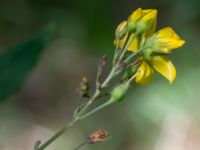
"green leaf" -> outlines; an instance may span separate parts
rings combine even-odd
[[[38,61],[40,55],[45,46],[52,37],[53,34],[55,30],[55,26],[54,24],[50,24],[37,35],[31,39],[23,43],[19,44],[14,47],[7,50],[2,54],[0,56],[0,101],[2,101],[14,92],[16,92],[19,87],[23,84],[23,82],[26,78],[30,72],[36,65]]]

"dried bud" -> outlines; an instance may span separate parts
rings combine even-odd
[[[107,62],[106,57],[106,55],[102,55],[104,56],[100,58],[99,64],[99,68],[102,69],[106,66]]]
[[[79,84],[79,93],[81,97],[85,97],[89,98],[89,83],[86,77],[82,77],[82,79],[80,83]]]
[[[105,141],[108,137],[108,132],[104,130],[100,130],[96,131],[91,134],[90,135],[88,138],[88,143],[92,144],[98,142]]]

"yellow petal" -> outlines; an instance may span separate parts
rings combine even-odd
[[[172,39],[168,38],[160,38],[162,39],[158,39],[158,41],[160,44],[159,45],[159,49],[161,49],[161,51],[166,53],[171,52],[171,51],[180,47],[184,45],[185,41],[181,40]]]
[[[144,60],[138,69],[135,81],[137,82],[135,83],[142,84],[146,84],[150,82],[153,76],[153,70],[149,64],[146,62]]]
[[[174,49],[178,48],[184,45],[185,41],[180,38],[175,32],[172,28],[168,27],[164,28],[160,30],[156,33],[156,37],[154,42],[155,48],[161,51],[165,52],[169,52]]]
[[[157,16],[157,10],[153,9],[149,9],[151,10],[143,10],[143,12],[147,14],[148,13],[148,15],[147,15],[142,19],[144,20],[148,18],[149,16],[151,19],[151,23],[148,30],[145,34],[145,36],[144,34],[145,38],[147,38],[152,35],[155,31],[156,30]]]
[[[144,22],[152,19],[156,19],[157,17],[157,10],[156,9],[153,9],[149,10],[143,10],[142,13],[143,11],[143,16],[141,20],[141,21],[145,21]]]
[[[134,22],[141,18],[143,13],[141,8],[139,8],[133,12],[130,16],[129,19],[133,22]]]
[[[121,22],[118,26],[116,30],[118,32],[122,32],[127,25],[127,21],[122,21],[124,22]]]
[[[149,37],[153,35],[156,29],[157,19],[157,10],[153,9],[149,9],[147,10],[143,10],[143,13],[146,14],[153,12],[152,15],[154,12],[154,15],[152,16],[154,16],[148,30],[146,33],[142,34],[141,43],[142,44],[144,44],[145,40]]]
[[[157,37],[160,38],[170,38],[180,40],[181,39],[175,32],[171,27],[166,27],[162,29],[157,32]]]
[[[125,36],[127,32],[127,21],[124,21],[120,23],[116,29],[115,34],[116,38],[119,40],[123,39]]]
[[[152,28],[154,28],[156,23],[157,17],[157,10],[153,9],[150,11],[147,12],[149,13],[143,13],[143,14],[142,18],[138,20],[136,28],[138,32],[143,33],[145,33],[151,31],[152,34],[152,29],[153,31],[156,30]]]
[[[138,48],[138,38],[135,38],[131,44],[130,45],[128,49],[128,51],[130,51],[135,52]],[[128,35],[128,34],[124,37],[126,38],[121,39],[123,40],[118,41],[119,43],[119,48],[123,48]],[[131,34],[130,38],[128,39],[131,40],[134,35],[135,34]],[[116,39],[114,42],[115,46],[116,45],[117,41]]]
[[[163,56],[155,56],[151,58],[151,64],[155,70],[159,72],[162,75],[168,80],[170,84],[172,84],[176,76],[176,70],[174,66],[171,61],[167,58]]]
[[[128,51],[134,52],[138,50],[139,41],[137,36],[130,45],[128,49]],[[133,34],[132,34],[129,40],[135,35]]]

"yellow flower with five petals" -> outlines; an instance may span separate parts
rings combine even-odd
[[[173,52],[171,51],[182,46],[185,42],[185,41],[180,38],[175,32],[172,28],[168,27],[166,27],[160,30],[147,40],[146,45],[150,45],[153,50],[159,52],[164,53],[168,53]]]
[[[176,70],[172,62],[166,57],[160,54],[162,53],[166,54],[177,48],[182,47],[185,42],[176,34],[172,28],[168,27],[167,27],[160,30],[147,40],[145,45],[150,47],[143,51],[144,60],[138,69],[138,70],[136,78],[136,82],[140,84],[144,84],[149,82],[152,78],[153,74],[153,69],[160,73],[162,75],[168,80],[170,84],[173,83],[174,80],[176,76]],[[145,54],[147,54],[147,57],[145,57]]]

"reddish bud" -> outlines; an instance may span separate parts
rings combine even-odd
[[[108,132],[104,130],[100,130],[96,131],[91,134],[90,135],[88,138],[88,143],[92,144],[97,142],[104,141],[108,138]]]

